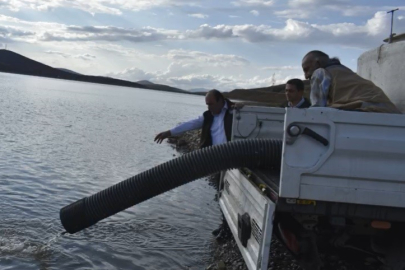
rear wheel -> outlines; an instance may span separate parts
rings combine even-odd
[[[282,214],[275,217],[274,227],[274,231],[277,237],[280,241],[294,257],[302,268],[310,270],[316,270],[321,269],[322,263],[318,251],[315,234],[313,232],[306,230],[293,218],[287,214]]]

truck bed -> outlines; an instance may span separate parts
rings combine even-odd
[[[354,217],[359,218],[405,222],[405,208],[365,205],[353,204],[347,203],[310,200],[288,199],[279,197],[280,181],[280,171],[270,170],[256,169],[254,170],[249,170],[250,176],[244,173],[245,177],[249,178],[259,188],[264,184],[267,189],[265,193],[276,205],[276,212],[284,212],[305,214],[312,215],[321,215],[333,217],[354,218]]]
[[[251,107],[246,105],[242,110],[235,110],[233,121],[232,140],[263,138],[282,140],[281,166],[278,171],[243,168],[231,170],[224,173],[221,182],[219,194],[219,203],[249,270],[267,269],[268,257],[273,230],[273,226],[294,252],[304,242],[302,252],[314,259],[315,267],[308,267],[308,269],[319,269],[319,254],[316,250],[317,236],[333,237],[335,246],[353,248],[371,254],[386,249],[384,244],[379,246],[373,236],[392,241],[397,239],[396,231],[402,233],[405,220],[405,115],[340,111],[329,108],[311,108],[307,109]],[[395,259],[400,262],[401,252]],[[385,235],[384,228],[390,228]]]
[[[255,107],[245,107],[235,113],[232,140],[236,140],[252,138],[263,138],[283,140],[282,166],[279,174],[268,171],[255,171],[256,176],[269,186],[273,194],[290,202],[297,200],[303,201],[307,200],[324,201],[335,203],[365,205],[387,207],[381,209],[405,208],[405,168],[403,164],[405,160],[405,115],[377,113],[351,112],[337,110],[328,108],[290,109]],[[290,134],[291,127],[297,132],[297,136]]]

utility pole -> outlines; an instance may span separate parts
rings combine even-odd
[[[394,9],[387,12],[388,13],[392,13],[391,16],[392,14],[391,19],[391,29],[389,39],[389,43],[393,42],[392,41],[393,35],[392,31],[393,33],[393,22],[394,12],[400,9],[398,8],[396,9]]]
[[[272,85],[273,87],[276,83],[275,77],[275,73],[273,73],[272,78]]]

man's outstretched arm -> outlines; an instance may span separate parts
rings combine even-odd
[[[198,129],[203,127],[202,126],[204,121],[204,117],[202,115],[197,118],[184,123],[170,130],[165,131],[160,133],[156,135],[154,141],[158,143],[162,143],[164,139],[169,138],[167,137],[179,135],[187,131]]]

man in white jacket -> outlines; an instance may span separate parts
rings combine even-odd
[[[188,131],[198,129],[202,129],[200,143],[201,148],[207,147],[212,145],[216,145],[228,142],[231,138],[232,128],[232,121],[233,119],[232,112],[234,104],[223,96],[222,93],[217,90],[212,90],[207,93],[205,100],[209,109],[197,118],[184,123],[174,128],[160,133],[156,135],[155,140],[157,143],[161,143],[165,139],[171,136],[176,136]]]

